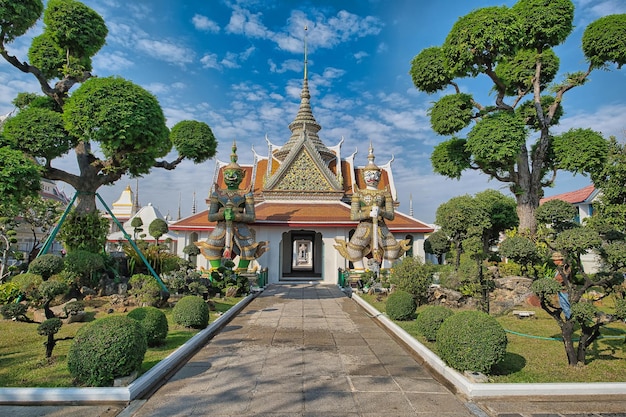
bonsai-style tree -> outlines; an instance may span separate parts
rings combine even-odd
[[[149,233],[156,241],[158,243],[159,238],[168,232],[169,230],[168,224],[165,220],[157,218],[152,221],[149,226]]]
[[[447,235],[454,244],[456,252],[455,271],[459,269],[461,253],[466,252],[476,261],[478,275],[477,279],[481,289],[482,303],[484,311],[489,310],[488,295],[491,285],[485,278],[483,272],[483,261],[488,258],[491,253],[491,247],[499,240],[499,233],[517,226],[518,222],[513,199],[493,190],[487,190],[476,194],[474,197],[467,195],[455,197],[438,207],[436,217],[436,224],[440,225],[441,231]]]
[[[586,83],[594,69],[609,69],[609,64],[616,64],[619,69],[626,61],[626,14],[605,16],[589,24],[583,33],[582,48],[588,64],[582,71],[564,74],[560,82],[556,80],[559,68],[559,60],[553,48],[563,43],[573,30],[574,5],[571,0],[520,0],[511,7],[487,7],[475,10],[457,20],[442,45],[424,49],[412,60],[410,74],[417,89],[430,94],[452,87],[453,93],[444,95],[434,103],[429,112],[432,127],[438,134],[452,137],[436,146],[431,156],[434,171],[450,178],[459,178],[466,169],[481,171],[490,177],[507,184],[516,199],[520,233],[534,234],[537,226],[534,214],[545,187],[554,184],[557,171],[562,170],[578,173],[588,173],[602,165],[607,153],[607,141],[597,133],[587,129],[574,129],[561,135],[553,135],[552,130],[563,114],[562,101],[567,92]],[[495,100],[490,104],[481,103],[474,95],[462,92],[454,79],[485,76],[490,82]],[[454,136],[474,122],[465,138]]]
[[[142,220],[138,215],[131,220],[131,227],[133,227],[133,239],[136,241],[138,236],[142,237],[141,233],[143,232],[143,222]]]
[[[101,186],[112,184],[124,175],[140,176],[148,173],[153,166],[172,170],[185,159],[200,163],[214,156],[217,144],[210,127],[204,123],[193,121],[180,122],[170,132],[157,99],[147,91],[127,80],[117,77],[92,77],[92,58],[104,44],[108,32],[103,19],[95,11],[76,0],[47,0],[45,11],[41,0],[6,0],[0,9],[0,55],[11,65],[22,72],[32,74],[39,83],[44,96],[20,95],[15,102],[19,112],[4,123],[0,147],[0,168],[3,178],[8,178],[0,186],[3,198],[20,199],[39,190],[39,177],[65,182],[78,191],[75,212],[79,222],[83,216],[97,211],[95,194]],[[43,13],[43,33],[33,39],[28,52],[28,60],[10,54],[6,46],[22,35],[42,18]],[[54,167],[54,161],[72,150],[76,156],[77,174]],[[161,160],[174,147],[179,156],[172,162]],[[40,161],[41,166],[37,166],[34,160]]]
[[[444,255],[450,251],[451,244],[448,238],[445,233],[439,230],[431,234],[424,242],[424,249],[425,253],[436,255],[438,264],[442,264]]]
[[[587,348],[600,336],[600,329],[608,323],[626,318],[626,286],[624,286],[624,274],[626,270],[626,241],[624,232],[609,226],[600,216],[589,225],[580,226],[571,221],[567,228],[561,218],[553,222],[545,217],[538,217],[537,221],[541,229],[545,227],[547,231],[538,233],[554,253],[553,258],[558,271],[556,277],[546,277],[536,280],[531,287],[540,299],[541,307],[559,324],[569,366],[585,365]],[[589,252],[597,254],[602,261],[600,270],[594,275],[586,273],[583,267],[581,256]],[[609,296],[613,295],[615,306],[614,311],[611,315],[600,309],[595,302]],[[574,331],[580,327],[580,333],[577,346]],[[549,209],[537,214],[550,213]]]

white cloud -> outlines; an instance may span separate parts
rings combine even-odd
[[[126,58],[126,56],[123,52],[117,51],[111,52],[102,52],[96,55],[93,59],[93,64],[94,70],[102,69],[110,73],[118,72],[125,69],[132,67],[134,64],[134,62]]]
[[[178,65],[184,65],[192,62],[196,53],[192,50],[169,41],[156,40],[146,39],[141,39],[137,41],[136,45],[138,49],[157,59]]]
[[[202,63],[203,68],[212,68],[219,69],[220,67],[217,54],[211,53],[207,54],[206,54],[200,59],[201,65]]]
[[[227,33],[239,34],[254,38],[266,38],[271,34],[261,21],[262,13],[253,13],[237,6],[233,9],[229,24],[224,28]]]
[[[192,22],[195,28],[202,31],[213,33],[219,33],[220,29],[219,25],[215,22],[207,17],[199,14],[195,14],[192,19]]]

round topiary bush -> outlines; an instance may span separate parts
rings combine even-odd
[[[497,320],[486,313],[479,311],[463,311],[455,314],[444,321],[437,334],[436,350],[439,355],[449,366],[460,371],[469,371],[489,373],[492,367],[503,359],[506,353],[507,341],[506,333]]]
[[[200,328],[204,328],[208,325],[209,317],[209,308],[206,302],[202,298],[195,296],[185,296],[176,303],[173,309],[172,315],[174,322],[185,327]]]
[[[146,332],[148,346],[158,346],[164,342],[168,333],[168,323],[165,313],[155,307],[148,306],[134,309],[128,313],[128,316],[140,322]]]
[[[28,272],[35,274],[40,275],[44,281],[49,279],[53,275],[58,273],[62,271],[64,267],[64,261],[62,257],[52,254],[44,254],[31,261],[28,267]]]
[[[161,288],[156,279],[156,278],[151,275],[143,274],[135,274],[130,277],[128,284],[130,285],[129,291],[130,295],[134,296],[138,305],[147,306],[157,306],[161,301]]]
[[[386,307],[386,314],[393,320],[409,320],[413,318],[418,305],[412,295],[405,291],[400,290],[396,290],[387,298]]]
[[[78,383],[90,386],[111,386],[115,378],[129,375],[140,368],[147,349],[146,333],[143,327],[138,321],[126,316],[109,316],[94,321],[87,324],[79,330],[70,347],[67,358],[68,367],[71,374]]]
[[[416,329],[429,341],[436,341],[438,331],[441,325],[446,319],[455,313],[447,307],[434,305],[425,307],[418,315],[416,319]]]

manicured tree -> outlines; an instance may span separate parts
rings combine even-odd
[[[528,265],[532,266],[534,262],[538,261],[539,257],[537,246],[532,240],[524,236],[516,235],[517,236],[508,237],[499,245],[499,252],[502,256],[520,264],[523,274],[527,274],[528,270]]]
[[[450,251],[451,243],[445,233],[439,230],[431,234],[424,242],[424,250],[426,253],[436,255],[438,264],[443,264],[443,256]]]
[[[165,220],[157,218],[152,221],[149,226],[149,233],[157,242],[162,235],[166,234],[169,230],[168,224]]]
[[[597,221],[593,227],[571,224],[571,228],[560,228],[550,234],[545,234],[543,242],[556,252],[554,258],[558,273],[556,277],[546,277],[536,280],[531,287],[540,299],[541,307],[557,322],[560,327],[568,362],[570,366],[584,365],[588,348],[600,335],[600,329],[611,322],[626,319],[626,287],[624,287],[624,274],[626,270],[626,236],[622,231],[606,227],[607,222]],[[594,276],[584,272],[581,256],[591,251],[601,256],[603,267]],[[596,303],[589,302],[592,290],[595,298],[605,298],[612,295],[615,301],[615,310],[610,314],[600,309]],[[573,331],[580,328],[580,336],[576,344]],[[597,224],[603,227],[596,228]]]
[[[127,80],[117,77],[92,77],[92,59],[104,44],[108,32],[104,20],[93,10],[76,0],[48,0],[44,10],[42,0],[6,0],[0,9],[0,55],[17,70],[34,75],[48,101],[37,99],[19,100],[19,113],[5,123],[0,151],[0,170],[7,181],[1,181],[0,191],[4,197],[18,200],[39,190],[39,176],[69,184],[78,191],[75,210],[78,223],[86,215],[97,211],[95,192],[102,186],[114,183],[124,175],[138,176],[148,173],[153,166],[172,170],[186,158],[197,164],[215,156],[217,142],[210,128],[202,123],[185,125],[178,134],[170,136],[162,110],[157,100],[151,93]],[[24,34],[40,20],[43,11],[43,32],[32,40],[28,53],[28,60],[11,55],[5,46]],[[53,162],[71,150],[75,152],[77,169],[66,171],[53,166]],[[174,147],[179,156],[171,162],[162,160]],[[98,157],[92,150],[93,145],[100,149],[102,157]],[[31,161],[36,158],[43,162],[40,169]],[[29,170],[30,174],[24,174],[22,170]]]
[[[50,358],[57,341],[54,336],[60,329],[62,325],[61,319],[54,317],[53,318],[49,318],[40,324],[37,329],[38,333],[43,336],[47,336],[47,340],[44,344],[46,348],[46,358]]]
[[[423,263],[418,258],[410,257],[405,257],[400,260],[395,262],[392,268],[389,278],[389,282],[395,285],[397,289],[408,293],[418,302],[422,302],[426,300],[428,296],[428,290],[433,281],[434,268],[432,264]]]
[[[43,282],[38,286],[38,291],[43,301],[43,306],[46,318],[46,319],[50,319],[56,317],[50,308],[50,304],[56,296],[64,294],[69,290],[68,286],[65,283],[51,279]]]
[[[133,240],[137,240],[138,237],[142,237],[143,227],[142,229],[143,224],[143,220],[138,215],[131,220],[131,227],[133,227]]]
[[[53,275],[58,273],[62,271],[64,267],[64,260],[60,256],[52,254],[45,254],[32,261],[29,265],[28,272],[40,275],[45,282]]]
[[[459,18],[450,31],[442,45],[424,49],[412,60],[410,74],[416,88],[429,94],[453,88],[452,94],[445,94],[434,103],[429,112],[433,129],[439,134],[452,137],[436,146],[431,156],[434,171],[450,178],[458,178],[468,169],[480,171],[508,185],[516,200],[521,232],[534,234],[537,226],[534,214],[545,187],[554,184],[557,171],[561,170],[586,174],[601,165],[607,154],[607,141],[597,133],[587,129],[575,129],[558,136],[551,132],[563,113],[562,102],[567,92],[586,83],[594,69],[608,69],[610,63],[620,68],[626,61],[626,14],[606,16],[591,23],[584,31],[582,48],[589,65],[583,71],[564,74],[562,81],[556,81],[560,61],[553,49],[565,41],[573,29],[574,5],[571,0],[520,0],[511,7],[488,7],[477,9]],[[488,105],[479,102],[475,96],[461,91],[455,79],[483,76],[489,80],[494,102]],[[469,126],[475,121],[466,138],[454,136]]]

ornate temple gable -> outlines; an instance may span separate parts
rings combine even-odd
[[[263,191],[264,198],[302,198],[307,194],[311,195],[303,198],[308,199],[312,198],[339,199],[343,198],[343,190],[334,173],[329,169],[317,150],[307,137],[306,133],[302,132],[300,140],[296,142],[283,162],[267,181]]]

